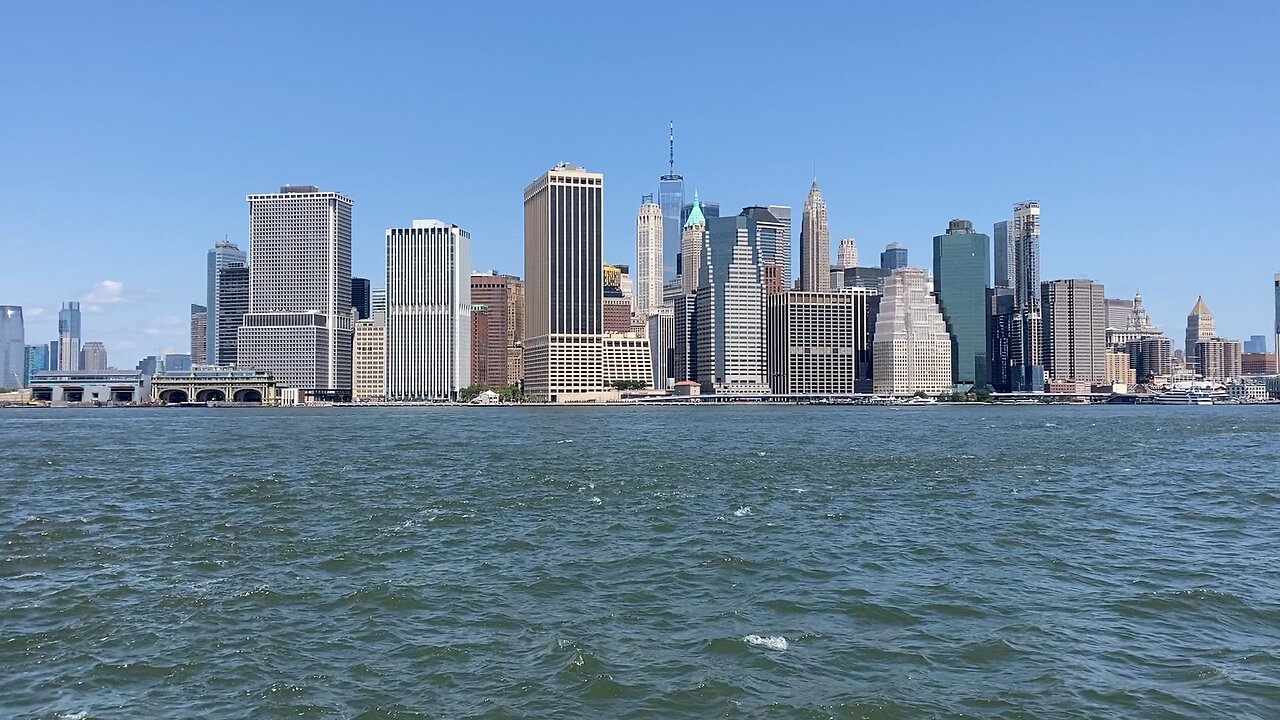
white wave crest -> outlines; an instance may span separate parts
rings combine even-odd
[[[743,506],[734,511],[734,517],[742,517],[747,516],[752,514],[752,509],[748,506]]]
[[[784,651],[788,649],[789,644],[786,638],[782,636],[762,636],[754,634],[749,634],[742,639],[750,645],[765,647],[764,648],[777,651]]]

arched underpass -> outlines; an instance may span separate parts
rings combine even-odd
[[[255,389],[245,388],[236,391],[233,397],[234,402],[241,403],[262,403],[262,396],[261,392]]]
[[[207,388],[197,392],[196,401],[205,403],[212,402],[222,402],[226,400],[226,395],[221,389]]]
[[[185,390],[177,389],[166,389],[160,393],[159,398],[162,403],[167,404],[175,404],[188,402],[189,397]]]

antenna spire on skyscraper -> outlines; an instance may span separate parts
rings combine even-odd
[[[674,175],[674,123],[673,120],[669,122],[669,174]]]

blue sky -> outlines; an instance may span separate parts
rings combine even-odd
[[[1269,334],[1273,319],[1272,276],[1280,267],[1274,212],[1280,189],[1280,55],[1275,46],[1280,3],[1231,3],[1228,10],[1202,3],[851,3],[681,3],[661,16],[662,3],[52,3],[7,3],[0,18],[0,301],[27,307],[29,344],[53,338],[59,301],[85,301],[84,339],[105,341],[112,364],[125,367],[168,346],[187,349],[187,306],[204,298],[204,251],[224,235],[246,246],[247,194],[302,182],[345,192],[355,200],[355,271],[381,284],[383,230],[418,217],[440,217],[471,230],[474,267],[522,274],[522,187],[557,161],[571,161],[605,173],[607,259],[633,262],[635,208],[666,167],[666,122],[677,122],[677,166],[689,185],[730,212],[753,203],[801,205],[815,167],[829,209],[832,237],[856,236],[865,259],[895,240],[909,247],[913,265],[929,265],[932,238],[958,216],[987,231],[1023,198],[1041,202],[1043,277],[1092,277],[1112,296],[1130,296],[1139,286],[1155,320],[1179,345],[1186,314],[1201,292],[1227,337]]]

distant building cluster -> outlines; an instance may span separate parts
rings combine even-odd
[[[752,204],[729,216],[695,192],[686,203],[684,177],[675,171],[673,132],[669,165],[654,194],[643,194],[635,218],[635,264],[607,263],[603,248],[604,175],[564,162],[541,173],[524,190],[524,276],[471,270],[471,233],[444,219],[417,219],[385,231],[386,273],[378,283],[352,275],[352,198],[310,185],[284,185],[278,192],[249,194],[248,251],[224,238],[207,251],[204,303],[190,305],[190,349],[145,358],[130,372],[112,368],[102,342],[83,341],[80,303],[62,303],[56,340],[27,345],[20,306],[0,306],[0,388],[30,387],[37,400],[124,402],[154,397],[167,401],[294,399],[299,402],[454,402],[486,385],[486,398],[514,396],[551,403],[590,402],[618,397],[620,392],[727,397],[866,394],[905,396],[975,392],[1010,393],[1066,392],[1195,381],[1226,383],[1278,372],[1265,335],[1242,342],[1220,336],[1203,297],[1189,311],[1181,350],[1151,321],[1139,292],[1131,299],[1108,298],[1102,285],[1086,278],[1041,279],[1041,208],[1036,201],[1018,202],[987,236],[966,219],[954,219],[933,239],[930,267],[912,266],[905,246],[891,241],[870,265],[860,265],[858,241],[846,235],[832,247],[826,202],[815,178],[800,210],[796,278],[792,276],[792,210],[785,204]],[[1280,343],[1280,277],[1275,275],[1275,339]]]

